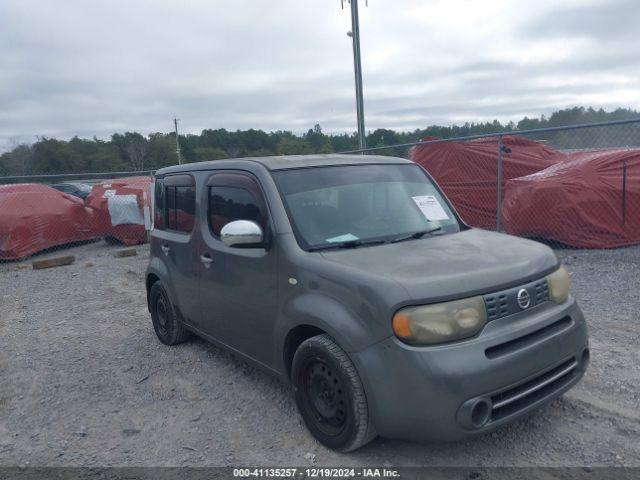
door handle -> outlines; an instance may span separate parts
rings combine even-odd
[[[168,255],[170,251],[170,247],[167,245],[162,245],[161,248],[162,252],[166,255]]]
[[[200,256],[201,261],[205,267],[205,268],[209,268],[211,265],[213,261],[213,260],[209,254],[205,253]]]

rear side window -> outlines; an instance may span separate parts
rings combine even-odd
[[[155,228],[170,230],[187,233],[192,232],[195,222],[195,200],[196,190],[193,178],[188,175],[167,176],[161,184],[156,183],[156,199]]]
[[[265,204],[260,189],[255,181],[246,175],[236,174],[217,174],[209,181],[209,220],[211,232],[215,237],[219,238],[223,227],[228,223],[237,220],[249,220],[258,223],[265,233],[267,228]]]

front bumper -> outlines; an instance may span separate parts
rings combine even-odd
[[[392,337],[352,355],[362,379],[370,408],[378,433],[384,437],[417,440],[454,440],[489,431],[516,419],[556,398],[576,384],[583,375],[588,363],[588,340],[585,320],[577,304],[572,297],[561,306],[549,302],[524,312],[489,322],[480,335],[468,340],[438,346],[420,347],[409,346]]]

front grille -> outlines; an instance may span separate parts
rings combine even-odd
[[[578,361],[574,357],[553,368],[523,383],[496,394],[491,397],[492,406],[491,421],[495,421],[513,414],[546,397],[568,384],[574,379],[577,372]]]
[[[507,294],[497,294],[488,296],[490,295],[485,296],[485,303],[487,310],[488,320],[494,320],[508,315],[509,309],[508,310]]]
[[[490,359],[494,359],[514,352],[532,345],[546,340],[557,334],[566,330],[573,325],[573,320],[568,315],[556,321],[539,329],[522,336],[497,345],[491,346],[485,350],[486,357]]]
[[[534,286],[535,292],[535,299],[536,304],[538,304],[549,300],[549,290],[548,283],[546,279],[536,283]]]
[[[545,278],[540,280],[509,289],[489,294],[483,296],[487,311],[487,317],[488,321],[493,321],[524,310],[520,308],[517,302],[517,295],[519,290],[526,289],[530,296],[531,300],[529,308],[539,305],[545,302],[549,301],[549,288]]]

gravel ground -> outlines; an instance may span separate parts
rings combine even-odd
[[[339,454],[326,449],[309,436],[296,409],[291,389],[265,373],[200,339],[172,348],[161,345],[155,337],[146,307],[143,278],[148,256],[147,246],[140,246],[136,257],[114,258],[116,248],[101,242],[64,250],[78,257],[72,266],[33,271],[28,263],[0,263],[0,465],[99,466],[339,465],[418,466],[528,466],[619,465],[640,466],[640,326],[638,322],[640,279],[640,247],[608,251],[559,250],[573,276],[574,291],[589,321],[593,362],[584,380],[570,392],[546,408],[495,433],[464,442],[443,444],[419,444],[379,439],[355,453]]]

